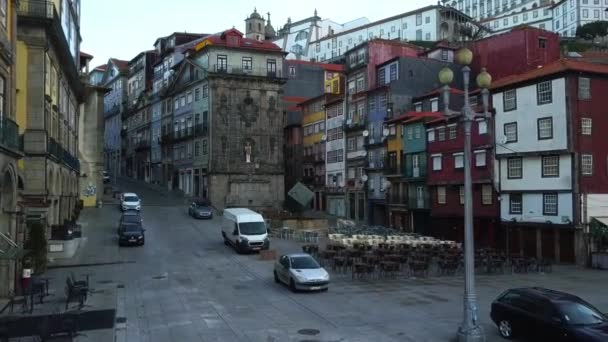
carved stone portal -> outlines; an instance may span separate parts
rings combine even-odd
[[[260,109],[258,105],[254,103],[254,101],[249,92],[248,92],[242,103],[239,104],[238,107],[239,114],[246,127],[251,127],[251,124],[256,121],[259,114]]]

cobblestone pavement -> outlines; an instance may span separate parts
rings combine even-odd
[[[257,255],[238,255],[222,243],[217,218],[211,221],[195,220],[188,217],[184,201],[163,196],[157,191],[128,183],[122,185],[126,190],[138,192],[143,199],[143,215],[146,228],[146,246],[118,248],[115,231],[120,213],[116,205],[106,205],[98,211],[98,219],[91,223],[85,252],[80,253],[78,262],[92,264],[80,270],[93,272],[92,282],[120,284],[117,314],[119,318],[117,341],[264,341],[328,342],[333,341],[448,341],[454,338],[462,313],[463,278],[456,276],[380,281],[353,281],[346,277],[335,278],[329,291],[324,293],[292,293],[272,280],[272,262],[260,260]],[[518,286],[544,286],[575,293],[595,304],[601,310],[608,311],[608,298],[602,288],[608,279],[608,272],[585,270],[572,267],[556,267],[551,274],[478,276],[479,316],[489,341],[501,341],[489,317],[489,305],[494,298],[507,288]],[[299,251],[299,243],[274,239],[271,246],[281,252]]]

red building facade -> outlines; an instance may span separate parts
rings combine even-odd
[[[560,56],[559,34],[532,27],[521,27],[505,33],[472,42],[469,47],[473,53],[474,58],[471,67],[475,73],[479,72],[484,66],[495,80],[512,75],[520,74],[558,60]]]
[[[439,238],[458,241],[462,241],[464,236],[464,128],[460,117],[438,119],[427,123],[427,180],[430,196],[432,234]],[[471,131],[472,149],[471,165],[473,185],[473,208],[476,245],[479,247],[495,247],[497,230],[499,226],[499,205],[493,179],[493,140],[489,124],[486,120],[473,122]]]

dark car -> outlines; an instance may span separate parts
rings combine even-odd
[[[127,245],[145,245],[145,236],[144,234],[145,230],[141,224],[142,223],[123,223],[118,227],[119,243],[120,246]]]
[[[520,288],[508,290],[499,296],[491,305],[491,318],[497,326],[501,336],[508,339],[515,337],[554,342],[579,341],[591,342],[598,341],[608,341],[608,317],[588,303],[576,296],[566,293],[538,287],[531,288]]]
[[[139,211],[129,210],[129,211],[125,211],[121,216],[118,226],[120,228],[123,224],[127,223],[136,223],[143,224],[143,219]]]
[[[199,219],[213,219],[213,209],[207,201],[195,201],[190,204],[188,211],[188,214],[193,217]]]

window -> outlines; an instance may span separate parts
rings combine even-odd
[[[510,194],[509,197],[509,213],[512,214],[522,214],[523,209],[522,200],[522,195],[520,194]]]
[[[449,53],[448,50],[444,49],[442,49],[441,52],[441,60],[446,61],[447,61],[449,57]]]
[[[187,94],[187,103],[189,104],[193,102],[193,94],[190,90]]]
[[[267,73],[270,75],[276,75],[276,68],[277,68],[275,59],[268,59],[267,62]]]
[[[540,105],[550,103],[552,102],[552,82],[550,81],[546,81],[537,84],[537,104]]]
[[[378,85],[382,85],[386,84],[386,72],[385,68],[380,68],[378,71],[377,80],[378,78]]]
[[[204,85],[203,88],[202,94],[203,98],[207,98],[208,96],[208,85]]]
[[[397,74],[397,64],[391,64],[389,68],[390,78],[390,80],[391,82],[396,80],[398,79]]]
[[[414,135],[416,139],[420,139],[421,138],[421,134],[422,128],[421,126],[415,126],[414,129]]]
[[[425,39],[426,41],[430,41],[431,39],[431,33],[427,32],[426,34],[425,32]]]
[[[514,158],[509,158],[507,162],[507,175],[508,179],[521,179],[523,175],[523,164],[522,166],[523,161],[521,157],[512,157]]]
[[[462,153],[455,153],[453,154],[454,160],[454,167],[455,169],[459,169],[464,168],[464,154]]]
[[[543,49],[546,48],[547,43],[547,39],[545,38],[539,38],[538,41],[538,47]]]
[[[207,140],[203,140],[202,143],[202,152],[203,154],[207,154],[208,152],[208,147]]]
[[[538,140],[551,139],[553,138],[553,131],[552,120],[551,116],[546,118],[541,118],[537,120],[537,130]]]
[[[227,56],[225,55],[218,55],[217,58],[217,71],[226,71],[227,69],[228,64],[227,61]]]
[[[493,190],[491,185],[485,184],[483,185],[482,186],[482,204],[485,205],[491,205],[492,203],[492,194]]]
[[[431,102],[431,111],[436,112],[438,111],[438,99],[432,99]]]
[[[485,167],[486,165],[486,151],[476,151],[474,152],[475,158],[475,166],[478,167]]]
[[[452,126],[448,126],[449,130],[449,140],[453,140],[457,138],[457,125],[450,125]]]
[[[435,131],[434,129],[431,129],[427,130],[427,138],[428,142],[431,142],[435,141]]]
[[[503,25],[506,26],[509,24],[508,18],[504,18],[503,21]]]
[[[418,26],[422,24],[422,14],[416,14],[416,26]]]
[[[504,112],[509,111],[517,109],[517,105],[516,90],[514,89],[511,90],[505,91],[503,94],[503,102]]]
[[[478,134],[480,135],[487,134],[487,121],[483,120],[479,120],[478,123]]]
[[[593,173],[593,155],[587,154],[583,154],[581,157],[582,170],[582,174],[585,175],[592,175]]]
[[[550,216],[557,216],[558,214],[558,194],[556,193],[547,193],[543,194],[543,215]]]
[[[194,144],[194,156],[199,156],[200,154],[200,142],[196,141]]]
[[[581,134],[584,135],[592,135],[592,119],[590,118],[582,118],[581,125]]]
[[[596,9],[595,11],[594,9],[594,18],[599,19],[600,17],[600,11]]]
[[[578,80],[578,95],[579,99],[584,100],[586,100],[591,99],[590,86],[590,78],[583,77],[579,77]]]
[[[434,155],[430,158],[432,158],[433,166],[432,164],[433,170],[434,171],[438,171],[442,170],[442,155]]]
[[[426,24],[430,23],[430,19],[432,19],[428,16],[426,17],[425,18],[425,23],[428,23]]]
[[[508,143],[513,142],[517,142],[518,138],[517,133],[517,123],[515,122],[511,122],[513,123],[508,123],[504,125],[504,133],[506,138],[506,142]]]
[[[437,188],[437,203],[440,204],[446,204],[446,188],[442,186],[438,187]]]
[[[559,177],[559,165],[560,157],[558,156],[543,156],[541,161],[542,165],[542,177]]]
[[[464,186],[460,186],[459,189],[459,194],[460,204],[463,205],[464,205],[465,199],[465,195]]]
[[[0,22],[6,29],[7,23],[7,0],[0,0]]]
[[[422,103],[418,102],[420,103],[415,103],[414,105],[416,113],[417,112],[422,112]]]
[[[242,68],[243,70],[248,71],[252,70],[252,58],[250,57],[242,57]]]
[[[200,88],[196,88],[195,91],[195,101],[199,101],[201,97]]]
[[[407,128],[407,140],[413,140],[414,133],[413,132],[413,126],[412,128],[411,126]]]
[[[296,70],[295,66],[289,66],[289,76],[293,76],[292,77],[296,76]]]
[[[436,129],[437,131],[437,137],[438,141],[445,141],[446,136],[445,135],[445,127],[440,127]]]
[[[174,101],[174,108],[177,110],[179,107],[179,100],[177,97]]]

